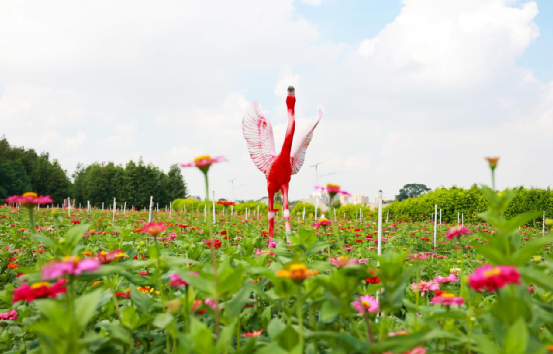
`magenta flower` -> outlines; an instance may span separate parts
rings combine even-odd
[[[223,156],[216,156],[212,158],[210,155],[203,155],[205,156],[200,156],[195,158],[193,162],[181,164],[181,167],[195,167],[199,168],[202,172],[207,173],[207,172],[212,164],[217,163],[229,161]]]
[[[460,306],[464,304],[464,299],[461,297],[457,297],[452,294],[446,293],[448,294],[443,294],[439,296],[435,296],[431,301],[431,304],[441,304],[447,306],[451,306],[453,305]]]
[[[162,222],[152,222],[145,224],[142,229],[143,231],[148,233],[151,235],[155,236],[164,232],[168,227],[167,225],[166,225]]]
[[[353,302],[351,303],[359,313],[366,313],[364,312],[373,313],[377,313],[379,310],[379,303],[373,296],[367,295],[363,295],[358,298],[358,301]]]
[[[352,258],[341,256],[339,257],[329,257],[330,262],[332,265],[340,268],[349,265],[357,264],[359,263],[357,259],[356,258]]]
[[[258,331],[256,331],[245,333],[242,335],[245,337],[257,337],[261,336],[261,335],[263,331],[263,329],[262,329]]]
[[[450,274],[449,276],[445,277],[440,276],[436,276],[433,281],[437,283],[450,283],[459,281],[459,278],[454,274]]]
[[[341,194],[349,196],[351,195],[350,193],[344,190],[342,190],[340,185],[334,184],[330,184],[330,183],[325,186],[316,186],[315,188],[319,190],[328,192],[331,197],[335,196],[337,194]]]
[[[417,292],[419,291],[421,292],[421,296],[424,296],[426,292],[440,290],[440,288],[439,283],[437,283],[431,280],[432,281],[424,281],[424,280],[417,283],[415,283],[411,284],[411,288],[413,292]]]
[[[450,240],[454,238],[458,238],[464,235],[467,235],[471,233],[471,231],[463,226],[459,225],[449,229],[446,234],[446,239]]]
[[[474,273],[469,276],[469,284],[474,290],[478,291],[488,289],[488,291],[495,291],[496,289],[500,289],[509,284],[515,284],[520,285],[520,274],[515,266],[497,266],[485,265],[476,269]]]
[[[13,309],[8,312],[4,313],[0,313],[0,320],[10,320],[14,321],[17,320],[18,316],[18,312],[14,309]]]
[[[35,206],[39,204],[46,204],[53,203],[53,200],[48,196],[38,196],[37,193],[32,192],[28,192],[21,195],[17,195],[9,197],[6,200],[7,203],[18,203],[25,207],[29,208],[33,208]]]
[[[323,214],[319,220],[319,222],[313,224],[313,227],[318,229],[318,228],[322,226],[324,230],[325,229],[326,231],[326,227],[330,226],[333,223],[325,217],[324,214]]]
[[[47,264],[42,268],[41,273],[43,279],[48,280],[57,278],[61,277],[65,275],[79,275],[85,272],[92,272],[97,270],[101,267],[98,259],[94,258],[87,258],[82,260],[78,257],[65,257],[60,261],[55,261]]]
[[[423,253],[418,253],[414,254],[410,254],[408,255],[411,260],[426,260],[430,257],[429,256]]]

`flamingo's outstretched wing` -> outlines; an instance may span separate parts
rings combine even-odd
[[[292,151],[291,156],[292,174],[298,173],[302,166],[304,162],[307,149],[308,146],[313,137],[313,133],[320,120],[322,116],[322,112],[320,109],[316,118],[312,120],[308,127],[302,135],[299,141],[297,139]]]
[[[274,139],[272,127],[270,121],[263,116],[256,101],[254,101],[244,115],[242,125],[244,137],[245,137],[250,155],[254,163],[258,169],[266,174],[271,164],[276,158],[274,143]]]

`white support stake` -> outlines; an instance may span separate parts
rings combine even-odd
[[[114,198],[113,211],[112,223],[114,224],[115,222],[115,216],[117,208],[116,207],[116,198]]]
[[[150,197],[149,212],[149,222],[152,222],[153,206],[153,196]]]
[[[305,213],[306,211],[304,206],[302,214],[302,221],[306,220],[305,219]]]
[[[213,198],[212,202],[213,208],[213,224],[217,223],[216,222],[216,218],[215,203],[215,193],[216,192],[212,191]]]
[[[127,214],[126,213],[126,202],[124,202],[123,215]]]
[[[543,211],[542,226],[542,236],[545,236],[545,211]]]
[[[68,204],[68,217],[72,216],[71,215],[71,208],[70,197],[67,198]]]
[[[437,219],[438,215],[437,210],[437,204],[435,204],[434,219],[434,230],[433,243],[434,249],[436,248],[437,236]]]
[[[440,217],[439,218],[439,223],[441,227],[442,223],[442,209],[439,210],[440,214],[439,212]]]
[[[381,189],[378,193],[378,248],[377,252],[378,256],[381,256],[382,252],[382,193]],[[379,266],[379,261],[378,264]]]

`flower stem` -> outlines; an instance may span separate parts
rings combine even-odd
[[[217,289],[218,285],[217,260],[215,249],[215,245],[213,235],[213,226],[211,221],[206,220],[208,227],[210,239],[210,245],[212,257],[214,276],[215,290],[214,294],[215,310],[215,328],[216,340],[219,341],[219,318],[218,293]],[[206,189],[206,202],[209,201],[209,184],[207,172],[206,170],[204,173]],[[207,202],[206,207],[207,209]]]
[[[29,217],[30,227],[31,233],[35,233],[36,231],[36,229],[34,217],[34,207],[30,207],[28,208],[29,212]]]
[[[365,323],[367,327],[368,338],[370,343],[373,344],[374,344],[374,336],[373,336],[371,324],[367,312],[363,312]]]

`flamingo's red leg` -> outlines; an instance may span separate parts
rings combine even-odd
[[[282,186],[283,204],[283,213],[285,221],[285,228],[286,232],[290,232],[292,231],[290,221],[290,214],[288,202],[288,194],[289,186],[290,185],[286,184]]]
[[[269,229],[269,236],[270,238],[274,237],[274,220],[275,216],[274,209],[274,196],[276,192],[276,190],[273,185],[273,184],[269,183],[268,186],[268,207]]]

